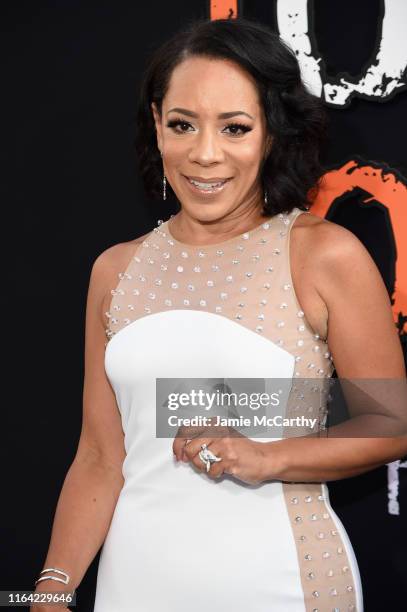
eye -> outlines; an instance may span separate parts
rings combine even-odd
[[[241,134],[237,133],[231,132],[232,137],[239,137],[252,130],[252,128],[244,124],[240,123],[228,123],[225,129],[241,130]],[[168,121],[167,126],[172,129],[175,133],[179,134],[186,133],[186,130],[182,129],[180,131],[176,129],[180,126],[191,126],[190,123],[181,119],[176,119]]]
[[[244,124],[238,123],[231,123],[226,126],[226,127],[230,129],[232,128],[235,129],[239,129],[244,133],[251,131],[252,128]],[[237,136],[240,134],[234,134],[233,135]]]
[[[190,125],[189,123],[183,120],[179,119],[176,119],[168,121],[167,126],[167,127],[172,128],[175,133],[184,133],[184,130],[181,130],[181,132],[175,129],[177,127],[181,125]]]

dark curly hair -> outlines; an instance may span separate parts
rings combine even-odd
[[[294,52],[268,27],[252,20],[237,18],[213,20],[193,20],[153,52],[143,76],[136,119],[137,131],[135,143],[140,172],[147,195],[153,198],[161,198],[162,188],[162,160],[157,144],[154,120],[150,103],[155,102],[160,115],[172,72],[176,66],[188,58],[195,56],[232,60],[250,73],[256,82],[266,120],[268,133],[274,138],[269,156],[261,163],[260,174],[263,189],[267,195],[268,204],[263,204],[264,214],[289,213],[295,207],[305,210],[309,209],[318,191],[323,172],[319,159],[319,150],[327,134],[327,116],[321,100],[309,92],[301,78],[300,68]],[[168,195],[175,195],[167,182]]]

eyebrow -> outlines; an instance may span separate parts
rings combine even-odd
[[[252,116],[247,113],[243,111],[230,111],[232,112],[228,112],[220,113],[218,116],[219,119],[226,119],[239,115],[244,115],[252,119],[254,119]],[[192,117],[198,117],[198,114],[193,112],[186,109],[180,108],[175,108],[171,109],[166,113],[168,114],[171,112],[178,112],[186,115]]]

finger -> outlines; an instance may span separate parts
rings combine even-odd
[[[193,456],[200,452],[202,444],[206,444],[209,446],[210,443],[214,441],[213,434],[213,430],[211,426],[202,428],[194,428],[194,436],[190,436],[192,439],[189,444],[187,453],[184,452],[185,448],[182,448],[182,458],[185,462],[191,460]]]
[[[181,461],[183,458],[183,450],[185,446],[191,442],[191,439],[178,438],[174,441],[173,446],[173,452],[177,460],[177,461]]]
[[[209,462],[209,472],[207,469],[207,462],[205,462],[200,458],[199,453],[194,456],[191,461],[201,472],[205,472],[209,475],[211,472],[215,474],[219,473],[223,468],[213,470],[214,466],[217,466],[222,463],[221,452],[219,445],[213,444],[207,444],[209,450],[215,455],[220,457],[220,461],[216,462]]]
[[[195,458],[200,462],[198,454],[202,450],[201,445],[205,444],[209,447],[213,439],[211,438],[198,438],[200,439],[191,440],[188,445],[185,445],[182,450],[183,452],[183,460],[187,462],[187,461],[191,461]]]
[[[207,472],[208,477],[209,477],[214,480],[219,478],[226,472],[225,467],[225,465],[223,461],[221,461],[216,463],[212,463],[209,472]]]
[[[191,426],[180,426],[177,431],[173,444],[173,452],[176,457],[178,461],[183,459],[183,448],[185,444],[195,438],[202,439],[198,437],[204,433],[205,427]]]

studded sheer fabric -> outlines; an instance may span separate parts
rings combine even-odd
[[[287,415],[317,416],[314,428],[282,428],[280,438],[298,435],[324,435],[326,407],[320,400],[322,390],[332,375],[334,367],[327,342],[313,331],[300,307],[293,285],[290,268],[289,243],[291,228],[299,215],[308,213],[297,208],[290,213],[267,218],[255,229],[218,244],[199,247],[178,242],[170,233],[170,219],[158,225],[135,249],[126,269],[120,272],[106,316],[106,372],[114,390],[122,421],[127,455],[123,467],[125,481],[100,558],[95,612],[122,612],[138,609],[148,612],[203,611],[303,612],[363,611],[362,592],[357,560],[344,527],[331,506],[327,483],[292,483],[269,481],[257,486],[245,484],[227,475],[214,482],[185,464],[174,464],[171,440],[155,437],[155,377],[242,377],[291,379],[291,391],[285,409]]]

